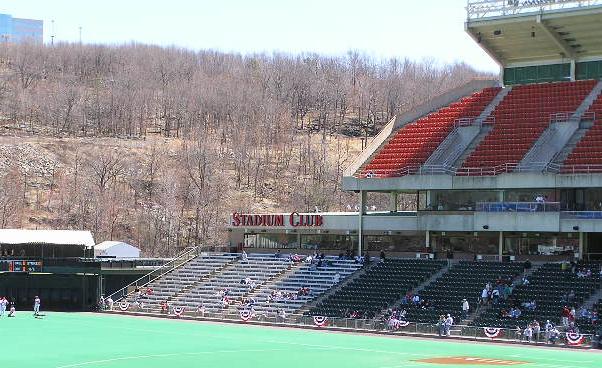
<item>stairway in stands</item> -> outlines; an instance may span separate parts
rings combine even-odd
[[[333,317],[349,317],[351,313],[358,312],[358,318],[372,319],[395,302],[399,297],[423,282],[444,267],[446,263],[441,261],[397,259],[389,259],[378,264],[364,274],[338,290],[327,299],[310,310],[305,315],[321,315]]]
[[[461,310],[462,300],[466,298],[472,308],[476,308],[483,289],[487,283],[495,284],[495,280],[513,278],[522,272],[522,265],[514,263],[480,262],[472,262],[462,261],[450,267],[450,270],[425,288],[418,296],[430,303],[431,307],[426,309],[409,304],[400,306],[407,310],[407,319],[412,322],[429,323],[436,323],[442,314],[450,314],[454,317],[456,325],[461,323]]]
[[[583,137],[577,143],[564,162],[560,173],[576,173],[583,172],[598,173],[602,172],[602,93],[592,104],[586,114],[593,116],[593,124],[590,129],[586,131]],[[602,81],[600,85],[602,88]]]
[[[556,324],[560,324],[561,312],[564,305],[573,306],[577,309],[600,287],[599,270],[599,265],[593,264],[580,264],[579,267],[591,268],[594,276],[586,278],[579,277],[572,273],[569,267],[563,271],[561,263],[546,263],[528,276],[529,284],[516,286],[507,301],[502,301],[497,305],[493,306],[471,323],[476,326],[515,328],[517,325],[524,329],[528,323],[537,320],[543,325],[547,319]],[[513,307],[518,307],[521,311],[521,316],[517,318],[501,317],[502,310],[508,311]],[[536,300],[537,307],[534,311],[530,311],[520,305],[524,302]],[[562,297],[570,291],[574,290],[576,296],[572,303],[565,302]]]

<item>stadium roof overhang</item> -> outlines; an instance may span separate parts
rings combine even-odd
[[[602,58],[602,5],[567,9],[562,9],[507,15],[492,16],[484,18],[469,19],[465,24],[465,28],[468,34],[499,64],[503,66],[514,66],[576,61],[598,60]]]

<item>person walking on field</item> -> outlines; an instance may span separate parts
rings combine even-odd
[[[41,301],[39,297],[37,296],[35,296],[34,303],[34,316],[39,316]]]

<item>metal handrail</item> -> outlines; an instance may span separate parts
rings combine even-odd
[[[421,175],[444,174],[459,176],[493,176],[505,173],[536,172],[542,172],[568,174],[581,174],[602,173],[602,164],[584,164],[564,165],[552,162],[535,162],[520,166],[518,162],[512,162],[490,167],[462,167],[458,168],[450,165],[425,165],[421,166],[415,165],[408,165],[396,170],[388,175],[384,176],[374,173],[367,174],[365,177],[369,178],[390,177],[398,177],[410,175]]]
[[[579,7],[587,7],[602,4],[602,0],[548,0],[532,1],[516,0],[512,1],[504,0],[468,0],[466,9],[468,20],[488,17],[505,16],[521,14],[532,12],[541,12],[564,9],[569,9]]]
[[[188,262],[197,256],[197,251],[198,247],[194,246],[184,252],[169,262],[160,267],[157,268],[106,297],[118,301],[132,294],[134,292],[127,292],[132,287],[139,287],[150,283]]]

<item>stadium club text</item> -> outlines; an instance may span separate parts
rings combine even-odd
[[[323,215],[312,214],[304,215],[294,212],[287,216],[280,214],[269,215],[253,214],[242,214],[235,212],[232,215],[232,226],[236,227],[243,226],[266,227],[285,227],[285,218],[289,225],[293,227],[320,227],[324,224]]]

